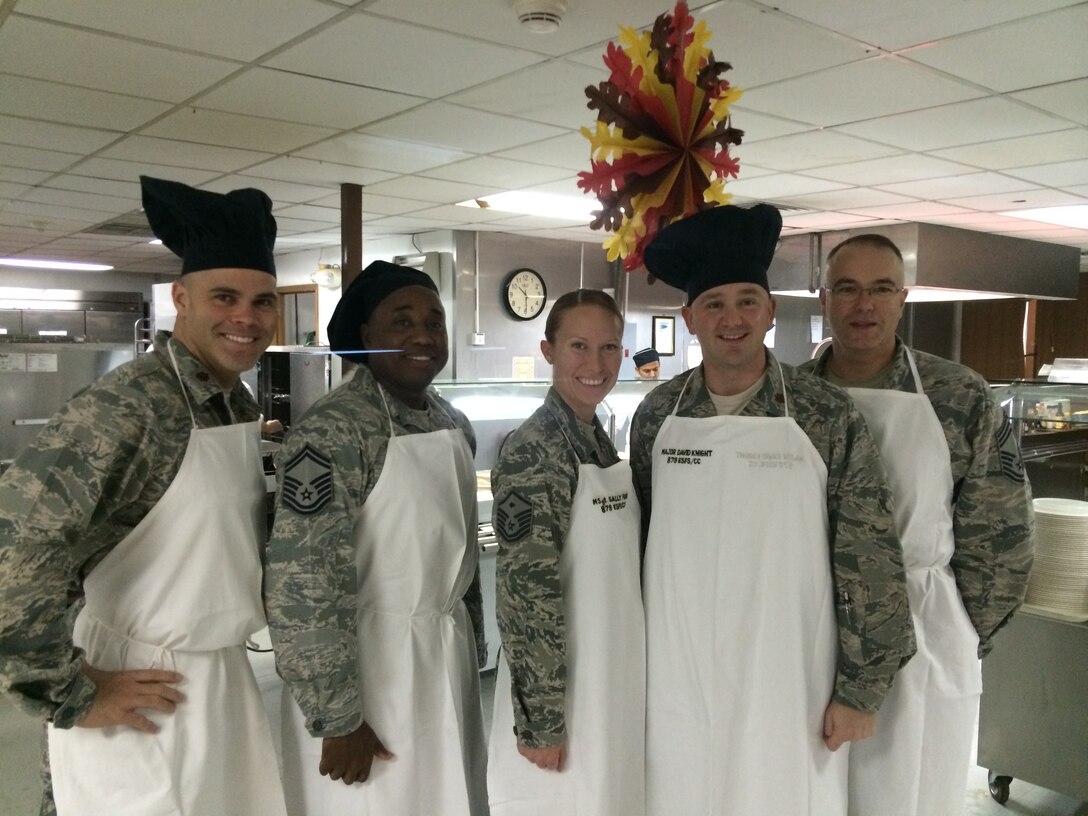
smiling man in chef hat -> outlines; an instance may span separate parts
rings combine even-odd
[[[865,423],[844,392],[778,361],[762,343],[776,312],[766,277],[782,224],[776,208],[759,204],[749,209],[727,206],[711,208],[672,223],[646,248],[645,263],[651,275],[686,293],[682,316],[703,349],[703,363],[654,389],[635,412],[631,433],[632,465],[647,528],[644,576],[648,650],[647,813],[813,813],[846,816],[847,752],[838,748],[873,733],[875,715],[897,670],[915,650],[901,557],[884,469]]]
[[[270,731],[243,641],[263,625],[258,547],[263,535],[264,489],[257,406],[238,379],[268,347],[276,326],[275,270],[272,253],[276,230],[268,196],[253,188],[220,195],[175,182],[142,177],[143,203],[151,228],[182,261],[181,277],[172,285],[177,317],[174,333],[158,332],[151,352],[117,368],[72,399],[18,458],[0,482],[0,682],[20,706],[49,720],[49,751],[57,813],[284,814],[285,810]],[[70,592],[78,585],[86,600],[69,635]]]
[[[445,313],[434,282],[422,272],[378,260],[367,267],[346,290],[328,326],[332,351],[360,365],[348,382],[316,403],[292,430],[284,443],[281,487],[266,576],[266,600],[277,665],[289,692],[283,744],[285,786],[293,813],[320,816],[331,813],[378,814],[440,813],[446,816],[483,816],[487,811],[485,747],[477,668],[486,658],[478,564],[474,435],[467,418],[429,387],[449,359]]]

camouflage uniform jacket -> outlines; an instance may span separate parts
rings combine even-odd
[[[494,526],[499,543],[496,586],[497,614],[504,652],[510,668],[514,714],[519,741],[533,748],[560,744],[565,737],[564,704],[567,674],[563,600],[558,562],[571,521],[572,504],[577,487],[580,464],[608,467],[619,461],[615,448],[595,416],[591,436],[553,387],[540,408],[507,439],[490,477],[494,499]],[[510,501],[531,506],[531,514],[513,530],[500,522],[501,506]]]
[[[350,380],[315,403],[290,431],[280,452],[275,524],[269,545],[264,589],[266,610],[278,669],[305,716],[308,730],[315,737],[341,736],[352,732],[362,721],[362,699],[358,681],[357,588],[355,529],[359,514],[382,473],[390,432],[390,414],[397,436],[460,428],[474,451],[475,437],[467,417],[432,391],[427,392],[427,409],[413,410],[385,391],[388,415],[378,383],[366,365],[360,365]],[[329,493],[309,507],[284,492],[284,477],[290,474],[292,462],[307,450],[330,481]],[[464,600],[472,621],[481,665],[484,659],[482,598],[478,568]],[[404,501],[405,512],[427,512],[406,495]]]
[[[983,378],[965,366],[923,352],[913,351],[923,390],[943,427],[950,455],[953,484],[952,506],[955,547],[951,563],[963,603],[980,639],[979,657],[991,651],[993,634],[1007,622],[1023,600],[1033,556],[1033,509],[1030,485],[1025,477],[1017,438],[1010,421]],[[916,392],[905,346],[897,339],[896,350],[885,387],[899,391]],[[807,362],[802,368],[825,377],[830,348],[817,360]]]
[[[766,376],[762,387],[743,409],[741,416],[783,417],[784,388],[791,416],[806,435],[827,467],[827,508],[830,553],[839,624],[839,657],[833,699],[858,710],[877,711],[899,668],[915,653],[914,631],[907,598],[901,548],[896,532],[890,492],[875,442],[856,407],[842,390],[783,363],[781,378],[772,354],[768,350]],[[714,417],[716,412],[699,366],[658,387],[646,397],[634,415],[631,439],[633,476],[643,509],[645,529],[650,512],[654,441],[663,422],[671,414],[683,388],[677,415],[688,417]],[[789,509],[789,497],[767,496],[769,513]],[[731,508],[723,495],[723,513],[726,524],[730,513],[749,512],[749,508]],[[706,520],[693,519],[693,525]]]
[[[69,607],[81,593],[82,580],[156,505],[176,475],[185,454],[192,427],[189,411],[166,348],[169,335],[161,331],[154,339],[154,351],[118,367],[73,397],[19,456],[0,480],[0,685],[24,710],[51,719],[56,727],[69,728],[88,711],[94,692],[93,682],[79,671],[83,652],[73,646],[70,632]],[[199,428],[256,420],[260,412],[241,382],[226,396],[209,372],[178,342],[170,342]]]

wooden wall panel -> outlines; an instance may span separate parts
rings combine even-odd
[[[1026,301],[1021,299],[1009,300],[971,301],[962,303],[961,362],[984,376],[988,380],[1020,379],[1024,372],[1024,358],[1023,337]]]

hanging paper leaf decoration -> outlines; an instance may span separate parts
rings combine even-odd
[[[604,243],[610,261],[621,257],[628,272],[641,267],[643,250],[668,223],[709,207],[728,203],[732,195],[724,191],[725,180],[737,177],[739,163],[729,155],[729,146],[741,144],[743,132],[730,126],[730,107],[743,93],[720,76],[732,67],[715,59],[708,45],[711,35],[704,22],[692,19],[684,2],[678,2],[671,14],[661,14],[648,33],[621,26],[620,45],[609,43],[602,61],[611,72],[608,80],[586,88],[587,107],[599,113],[595,129],[580,129],[591,144],[591,170],[579,173],[578,187],[596,196],[601,206],[590,226],[614,233]]]

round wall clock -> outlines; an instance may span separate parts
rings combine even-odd
[[[515,319],[530,320],[541,314],[546,303],[547,292],[545,283],[541,275],[532,269],[522,268],[515,270],[508,275],[503,285],[503,303],[507,310]]]

